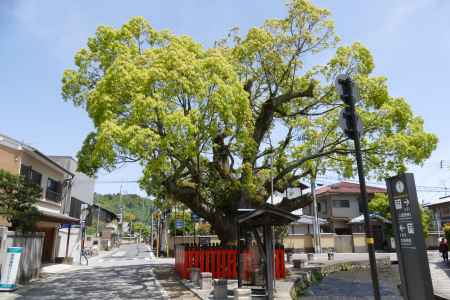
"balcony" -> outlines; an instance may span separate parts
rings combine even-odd
[[[61,202],[61,193],[56,192],[47,188],[46,191],[46,197],[45,195],[46,200],[52,201],[55,202]]]

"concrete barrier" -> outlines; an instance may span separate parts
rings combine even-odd
[[[213,283],[214,287],[214,299],[219,300],[223,300],[228,298],[228,293],[227,280],[225,279],[214,279]]]
[[[198,286],[199,286],[200,280],[200,268],[191,268],[190,273],[190,278],[191,282]]]
[[[200,289],[204,290],[207,289],[209,289],[208,290],[212,288],[212,273],[208,272],[201,272],[200,275]]]
[[[233,294],[234,292],[234,300],[251,300],[252,298],[251,293],[251,289],[237,288],[238,289],[234,289]]]

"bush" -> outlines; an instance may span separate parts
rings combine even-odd
[[[450,223],[448,223],[444,225],[443,229],[445,237],[448,240],[446,241],[450,241]]]
[[[41,197],[42,192],[41,187],[29,181],[22,176],[12,174],[3,170],[0,170],[0,214],[5,216],[15,230],[19,230],[25,232],[31,232],[35,230],[35,225],[39,218],[40,214],[35,205]]]

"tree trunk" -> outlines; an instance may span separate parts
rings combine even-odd
[[[220,240],[222,245],[229,245],[234,243],[237,239],[237,214],[235,215],[224,214],[223,216],[219,216],[215,215],[211,223],[212,228],[217,235]]]

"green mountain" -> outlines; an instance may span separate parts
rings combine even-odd
[[[97,204],[104,208],[109,210],[117,214],[120,213],[120,207],[123,207],[124,216],[125,215],[130,213],[136,216],[136,221],[148,224],[150,219],[150,212],[153,207],[153,202],[151,199],[139,196],[140,195],[132,194],[121,195],[119,194],[99,194],[95,193],[94,198],[95,204]]]

